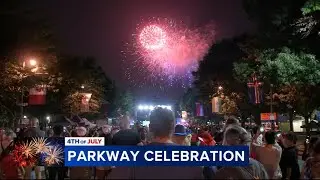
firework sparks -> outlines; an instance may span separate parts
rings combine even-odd
[[[125,74],[128,80],[137,85],[142,86],[150,81],[147,80],[149,77],[154,86],[158,86],[162,84],[172,85],[177,84],[185,88],[190,86],[192,82],[192,76],[191,72],[196,69],[198,63],[204,56],[213,42],[214,36],[213,28],[211,24],[209,26],[193,29],[187,28],[183,23],[179,23],[168,19],[154,19],[146,21],[139,25],[137,30],[138,34],[134,34],[134,41],[128,44],[129,46],[128,51],[125,52],[137,57],[135,62],[133,64],[126,61],[127,68]],[[140,79],[140,83],[135,81]],[[145,79],[141,79],[142,75]],[[126,56],[124,59],[128,59]]]
[[[155,25],[151,25],[145,27],[140,34],[139,38],[141,45],[147,49],[154,50],[160,49],[164,47],[166,42],[166,34],[164,30],[159,27]]]
[[[13,160],[20,166],[24,166],[31,165],[31,166],[35,164],[36,155],[34,150],[30,142],[26,142],[20,145],[15,145],[14,149],[12,153],[13,156]]]
[[[45,161],[47,165],[49,165],[58,164],[62,162],[62,156],[63,150],[58,146],[52,146],[51,148],[50,146],[48,153],[47,151],[47,156],[45,157]]]
[[[49,151],[49,147],[50,147],[49,143],[45,142],[48,140],[44,138],[33,138],[32,141],[31,146],[32,144],[33,149],[34,149],[36,154],[41,153],[45,153]]]
[[[19,148],[20,148],[20,151],[22,155],[26,158],[32,158],[36,155],[34,150],[33,147],[32,143],[28,142],[24,142]]]

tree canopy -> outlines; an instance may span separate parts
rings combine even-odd
[[[47,90],[47,103],[43,106],[26,106],[25,111],[30,114],[37,117],[49,114],[79,114],[79,105],[81,102],[79,93],[84,92],[92,93],[90,103],[90,112],[95,113],[100,111],[101,104],[113,103],[114,95],[114,83],[105,74],[94,58],[84,57],[77,57],[70,55],[60,55],[59,50],[55,48],[54,35],[50,28],[50,24],[45,15],[40,9],[22,1],[13,0],[11,1],[1,1],[0,12],[0,19],[3,24],[0,36],[0,43],[2,48],[0,50],[0,77],[4,80],[0,85],[0,122],[12,125],[20,116],[18,108],[21,103],[21,94],[23,93],[25,103],[28,96],[29,89],[37,85],[43,85]],[[36,61],[36,65],[28,66],[31,59]]]

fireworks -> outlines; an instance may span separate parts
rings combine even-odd
[[[44,138],[33,138],[31,142],[27,141],[20,144],[15,145],[13,152],[14,161],[15,161],[21,166],[34,165],[39,157],[44,157],[44,162],[47,165],[57,164],[61,162],[63,150],[58,146],[56,145],[52,145],[46,141],[48,140]]]
[[[21,145],[20,149],[21,153],[21,155],[26,157],[27,158],[33,158],[35,155],[36,154],[32,145],[33,144],[29,142],[25,142]]]
[[[131,58],[137,57],[133,64],[125,62],[128,68],[126,70],[126,77],[136,85],[141,85],[151,82],[147,80],[149,77],[154,86],[158,86],[163,84],[170,85],[179,84],[183,87],[187,87],[191,85],[192,81],[192,76],[191,72],[197,68],[198,63],[204,56],[213,42],[214,35],[213,28],[211,25],[204,27],[193,29],[187,28],[181,21],[180,23],[167,19],[155,19],[155,18],[148,21],[144,21],[137,29],[137,34],[134,34],[134,41],[128,44],[129,46],[128,51],[124,52],[131,54]],[[141,79],[141,76],[146,78],[138,82],[136,80]]]
[[[60,147],[56,146],[52,146],[51,148],[50,146],[48,153],[47,151],[47,156],[45,157],[45,161],[47,165],[49,165],[58,164],[62,162],[62,158],[61,155],[63,152],[63,151]]]
[[[144,48],[151,50],[155,50],[160,49],[164,47],[166,42],[166,34],[164,30],[159,27],[155,25],[149,25],[151,26],[146,26],[142,31],[139,36],[140,43],[142,44]]]
[[[31,145],[35,151],[36,154],[41,153],[47,153],[49,149],[49,143],[47,143],[45,138],[33,138]]]

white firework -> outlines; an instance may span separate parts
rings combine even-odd
[[[31,158],[35,156],[35,153],[32,143],[28,142],[24,142],[21,146],[21,153],[27,158]]]
[[[33,138],[32,141],[33,150],[34,149],[36,154],[41,153],[46,153],[48,152],[50,148],[50,144],[46,142],[48,140],[42,137],[40,138]]]
[[[62,162],[62,156],[63,152],[62,148],[61,148],[58,146],[51,146],[46,154],[47,154],[46,158],[45,159],[46,164],[49,165],[58,164]]]

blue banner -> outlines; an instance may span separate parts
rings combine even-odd
[[[99,146],[66,146],[64,150],[64,166],[76,166],[80,167],[87,166],[247,166],[249,163],[249,146]]]

